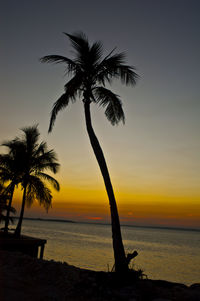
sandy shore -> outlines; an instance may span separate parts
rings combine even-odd
[[[123,279],[116,280],[114,273],[96,272],[77,268],[65,263],[35,259],[28,256],[17,253],[0,251],[0,301],[18,300],[23,301],[63,301],[70,300],[75,301],[92,300],[96,301],[103,300],[146,301],[150,300],[159,301],[163,300],[190,301],[200,301],[200,284],[193,285],[189,287],[183,284],[178,284],[164,281],[142,280],[135,282],[130,279],[124,282]]]

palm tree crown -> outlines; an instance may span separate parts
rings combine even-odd
[[[78,33],[74,35],[63,33],[69,37],[72,46],[74,50],[74,59],[70,59],[66,57],[58,55],[52,55],[44,56],[41,60],[42,62],[55,63],[64,63],[66,66],[66,74],[73,77],[65,84],[65,92],[54,104],[52,111],[49,129],[50,132],[55,122],[57,113],[68,105],[70,101],[74,102],[77,98],[77,96],[82,97],[84,101],[88,101],[96,103],[105,108],[105,114],[108,120],[114,125],[120,121],[124,122],[125,118],[120,97],[105,87],[107,83],[111,84],[112,79],[120,79],[123,84],[130,85],[135,85],[138,75],[134,72],[135,68],[125,64],[125,53],[113,54],[114,50],[109,53],[108,55],[103,58],[103,47],[101,42],[96,42],[90,45],[86,36],[82,33]]]
[[[43,180],[47,180],[57,190],[59,190],[59,183],[52,177],[46,173],[44,173],[45,170],[49,170],[54,173],[54,174],[58,172],[59,166],[55,152],[52,150],[48,150],[46,142],[38,143],[39,137],[39,133],[36,125],[32,127],[23,128],[24,137],[19,140],[22,145],[24,149],[23,154],[23,160],[24,172],[21,183],[23,187],[28,184],[27,201],[31,204],[35,197],[47,210],[51,204],[50,190],[44,184]],[[46,198],[45,194],[46,192],[46,196],[50,195],[49,196],[44,204],[43,203]],[[38,189],[35,188],[38,187]]]

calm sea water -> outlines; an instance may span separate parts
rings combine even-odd
[[[152,279],[161,279],[170,281],[181,282],[189,285],[196,282],[200,282],[200,231],[169,229],[150,228],[122,226],[122,232],[125,248],[128,253],[137,250],[139,254],[135,260],[134,267],[142,269],[147,276]],[[78,267],[104,271],[111,270],[113,265],[113,256],[111,234],[111,227],[107,225],[57,222],[32,220],[24,220],[23,225],[23,234],[30,235],[48,240],[45,248],[44,259],[60,261],[69,263]]]

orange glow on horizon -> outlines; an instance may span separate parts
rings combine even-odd
[[[200,227],[200,197],[196,194],[190,196],[186,195],[172,195],[159,191],[155,193],[149,191],[145,193],[138,191],[135,193],[128,189],[121,189],[116,191],[116,198],[121,222],[125,224],[156,225],[171,226]],[[110,209],[107,195],[103,186],[101,189],[91,186],[91,188],[87,187],[63,187],[60,193],[53,192],[53,203],[47,215],[44,209],[37,204],[37,201],[30,209],[26,207],[25,214],[27,216],[49,218],[60,218],[78,221],[91,221],[110,222]],[[19,201],[22,197],[22,190],[15,191],[13,206],[19,211],[20,203]]]
[[[90,216],[86,217],[88,220],[98,220],[96,221],[100,220],[104,220],[103,219],[102,217],[95,217],[97,216],[93,217]]]
[[[171,197],[150,196],[147,200],[142,196],[136,196],[132,195],[132,202],[129,200],[121,199],[118,194],[117,201],[121,223],[124,224],[153,225],[167,226],[200,227],[200,203],[196,197],[194,200],[189,200],[185,197],[169,198]],[[78,194],[75,199],[71,198],[71,199],[66,198],[66,201],[53,201],[53,205],[47,214],[44,209],[35,203],[30,209],[26,208],[25,215],[30,217],[55,218],[60,218],[78,221],[93,221],[110,222],[110,212],[108,200],[106,194],[103,192],[100,194],[105,196],[101,199],[88,192],[88,194],[80,195],[78,201]],[[14,206],[19,210],[20,203],[16,200]],[[88,199],[86,201],[86,195],[88,195]]]

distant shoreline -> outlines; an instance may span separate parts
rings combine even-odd
[[[83,221],[77,221],[64,219],[48,218],[38,218],[24,217],[24,220],[42,221],[47,222],[47,221],[52,222],[56,222],[71,223],[86,224],[105,225],[110,225],[110,223],[91,222]],[[159,226],[151,226],[137,225],[121,224],[121,227],[125,227],[142,228],[156,229],[165,230],[169,230],[191,231],[200,232],[200,229],[196,228],[175,227]],[[19,217],[14,217],[14,219],[19,219]]]
[[[53,219],[49,218],[49,219],[44,218],[46,219],[42,218],[37,218],[25,217],[22,219],[27,220],[42,221],[47,222],[45,221],[55,222],[59,222],[72,223],[76,223],[76,221],[61,219]],[[12,219],[19,219],[19,217],[15,217]]]

